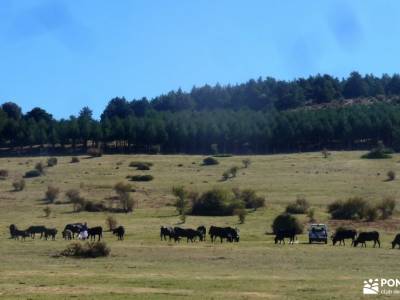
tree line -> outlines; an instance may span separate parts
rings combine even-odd
[[[94,119],[90,108],[84,106],[77,116],[57,120],[42,108],[35,108],[24,114],[17,104],[10,102],[2,103],[0,110],[0,146],[5,150],[26,151],[37,148],[61,151],[84,151],[89,147],[101,147],[105,152],[188,153],[270,153],[317,150],[325,148],[332,149],[363,149],[373,146],[380,140],[387,146],[400,150],[400,100],[400,75],[376,77],[370,75],[362,76],[354,71],[347,79],[338,80],[327,75],[322,75],[291,81],[278,81],[272,78],[252,80],[242,85],[193,88],[191,92],[185,93],[180,90],[163,95],[150,100],[144,99],[128,101],[123,98],[114,98],[108,103],[99,120]],[[340,102],[346,99],[365,99],[369,98],[361,104],[344,105]],[[336,105],[314,105],[332,102]],[[283,93],[294,88],[297,92]]]

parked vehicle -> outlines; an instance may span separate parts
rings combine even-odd
[[[310,224],[310,226],[308,230],[309,232],[309,242],[310,244],[314,242],[323,242],[326,244],[327,244],[328,238],[328,229],[327,225],[323,224]]]

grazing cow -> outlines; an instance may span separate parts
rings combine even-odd
[[[372,231],[370,232],[362,232],[358,235],[357,239],[353,242],[354,247],[358,247],[357,246],[360,242],[362,246],[366,247],[366,241],[374,241],[374,246],[372,247],[375,247],[378,242],[378,246],[380,247],[379,233],[376,231]]]
[[[278,230],[275,237],[274,242],[275,240],[275,244],[277,244],[279,240],[279,244],[281,244],[283,242],[284,245],[285,243],[285,238],[289,238],[289,244],[293,244],[295,240],[296,236],[296,230]]]
[[[21,238],[21,240],[25,240],[25,238],[30,236],[30,235],[27,231],[19,230],[16,228],[15,229],[13,232],[13,238],[15,239],[19,239],[20,236]]]
[[[46,229],[45,233],[44,231],[44,236],[47,241],[50,236],[53,239],[51,240],[55,240],[56,236],[58,232],[57,229],[53,228],[49,229]]]
[[[35,235],[40,233],[40,238],[42,238],[46,230],[46,227],[41,225],[39,226],[30,226],[26,231],[30,234],[33,239],[35,238]]]
[[[209,234],[211,238],[211,241],[214,242],[218,236],[220,238],[220,242],[222,243],[224,238],[225,239],[230,242],[234,241],[239,242],[240,237],[239,236],[239,230],[236,228],[227,227],[223,227],[211,226],[209,230]]]
[[[118,240],[122,240],[124,239],[125,231],[124,227],[122,226],[120,226],[116,228],[112,231],[114,235],[116,235],[118,238]]]
[[[73,236],[73,234],[71,230],[67,229],[68,230],[64,230],[62,233],[63,238],[66,240],[71,240]]]
[[[68,230],[72,232],[72,236],[73,240],[75,238],[75,234],[78,235],[82,230],[84,226],[82,223],[75,223],[71,224],[67,224],[64,229],[63,231],[64,233],[67,229]]]
[[[397,234],[392,242],[392,248],[395,248],[396,245],[398,245],[400,249],[400,234]]]
[[[179,241],[179,238],[184,237],[188,238],[187,239],[187,242],[189,242],[189,240],[192,242],[196,240],[196,237],[198,237],[201,242],[203,240],[203,236],[202,233],[197,230],[191,229],[186,229],[178,227],[174,227],[174,237],[175,241]],[[175,239],[176,236],[178,239]]]
[[[342,243],[342,241],[344,246],[345,244],[345,239],[352,239],[352,241],[353,243],[355,239],[357,234],[356,230],[350,229],[338,229],[332,237],[332,242],[334,246],[338,241],[340,246]]]
[[[18,228],[13,224],[12,224],[9,226],[10,238],[14,238],[14,231]]]
[[[160,231],[160,239],[162,240],[166,240],[168,236],[169,240],[169,241],[173,238],[175,239],[174,229],[171,227],[167,227],[161,226]]]
[[[205,241],[206,239],[206,227],[202,225],[202,226],[197,227],[197,231],[201,233],[202,237],[202,241]]]
[[[96,237],[97,236],[98,236],[98,240],[99,242],[102,237],[102,234],[103,230],[101,226],[96,227],[88,228],[88,236],[90,239],[90,240],[94,239],[95,241]]]

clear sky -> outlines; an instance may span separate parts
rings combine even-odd
[[[271,76],[281,79],[289,79],[319,73],[327,73],[340,77],[347,76],[352,70],[379,75],[400,72],[400,1],[369,0],[335,1],[200,0],[120,0],[116,1],[104,0],[0,0],[0,102],[13,101],[22,106],[24,112],[36,106],[44,108],[58,118],[78,113],[81,107],[87,105],[92,108],[97,118],[109,100],[116,96],[124,96],[129,100],[145,96],[150,98],[180,87],[189,91],[194,85],[240,83],[252,78]]]

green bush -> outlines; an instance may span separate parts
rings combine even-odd
[[[386,197],[377,205],[377,209],[379,212],[381,220],[382,219],[386,219],[392,216],[396,206],[396,202],[394,198],[390,197]]]
[[[3,180],[8,177],[9,173],[8,170],[4,169],[1,169],[0,172],[0,179]]]
[[[345,201],[336,201],[328,205],[328,211],[331,215],[332,219],[356,220],[358,219],[360,220],[365,218],[367,211],[370,207],[364,199],[360,197],[352,197]]]
[[[279,231],[286,230],[284,231],[289,231],[294,230],[297,234],[301,234],[303,231],[303,226],[298,220],[295,216],[292,215],[287,213],[285,213],[278,215],[274,220],[272,226],[273,233],[275,234]]]
[[[20,191],[24,190],[25,186],[25,180],[21,178],[22,179],[18,179],[16,180],[12,183],[14,190],[15,191]]]
[[[391,170],[387,172],[387,175],[388,181],[392,181],[396,178],[396,174],[395,171]]]
[[[58,161],[59,160],[55,157],[51,157],[47,159],[47,165],[48,167],[52,167],[56,165],[57,165]]]
[[[29,178],[38,177],[42,175],[43,174],[39,171],[35,169],[33,170],[27,171],[24,176],[25,178]]]
[[[130,180],[133,181],[141,181],[145,182],[147,181],[151,181],[155,178],[151,175],[132,175],[134,176],[130,176]]]
[[[217,165],[219,164],[218,160],[212,157],[208,157],[204,159],[203,160],[203,165],[207,166],[212,165]]]
[[[130,167],[134,167],[138,170],[150,170],[150,169],[153,165],[153,163],[149,162],[142,162],[138,161],[134,161],[129,164]]]
[[[38,162],[37,164],[36,162],[35,169],[36,170],[39,172],[41,173],[39,174],[44,174],[45,170],[45,164],[44,166],[43,162]]]
[[[87,154],[91,157],[101,157],[102,155],[103,154],[101,149],[99,148],[90,148],[87,150]]]
[[[74,156],[72,157],[71,158],[71,163],[79,163],[80,161],[79,157],[75,156]]]
[[[287,204],[286,211],[287,213],[296,214],[306,214],[309,209],[310,206],[308,202],[305,198],[300,198],[297,198],[295,202],[288,205]]]
[[[255,190],[251,189],[246,189],[242,190],[235,188],[232,191],[236,199],[243,201],[245,205],[245,208],[257,210],[257,209],[262,207],[265,206],[265,198],[262,197],[257,195]]]
[[[53,203],[56,199],[58,196],[60,191],[59,188],[49,185],[47,190],[45,194],[45,198],[48,202]]]
[[[70,257],[92,258],[103,257],[109,256],[111,249],[107,246],[105,242],[88,242],[84,244],[83,244],[76,242],[71,244],[64,250],[60,253],[60,255]]]
[[[191,214],[194,215],[219,216],[233,215],[235,209],[240,209],[245,207],[243,201],[237,199],[227,191],[217,188],[212,189],[212,190],[205,192],[198,198],[193,201],[192,209]]]
[[[244,224],[245,222],[245,220],[247,215],[247,211],[245,209],[241,208],[237,209],[235,209],[234,214],[238,216],[238,219],[240,224]]]
[[[391,158],[391,156],[392,150],[389,149],[384,146],[382,142],[379,142],[377,147],[375,148],[374,148],[367,153],[361,156],[362,158],[369,159],[382,159]]]

